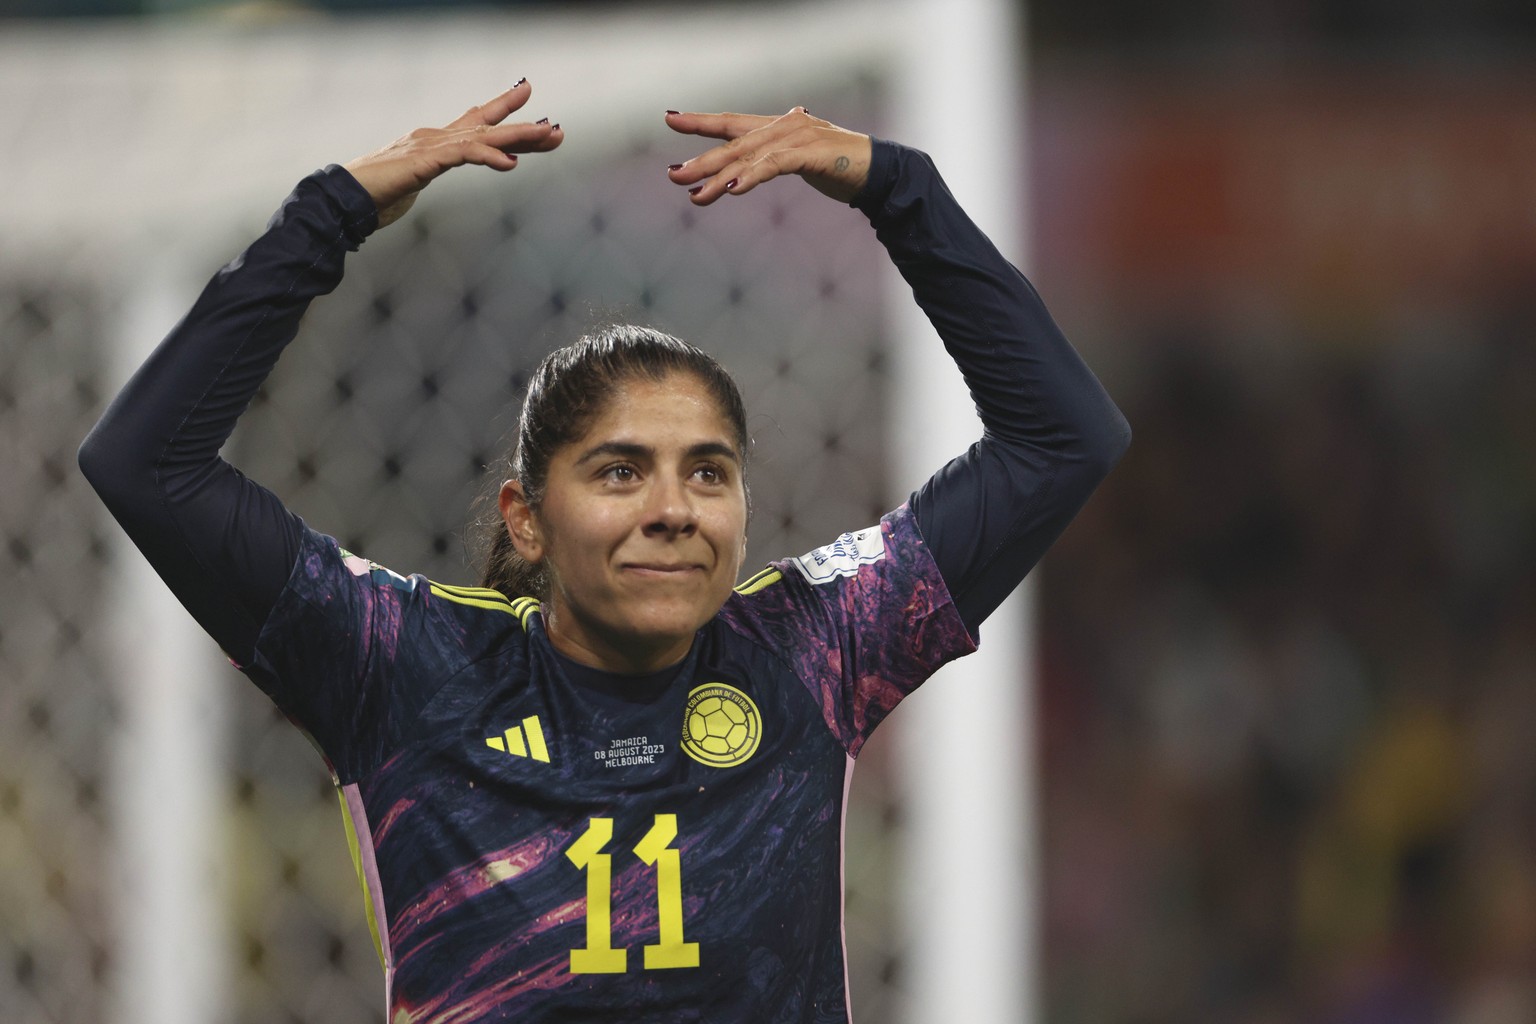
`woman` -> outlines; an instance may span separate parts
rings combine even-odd
[[[790,173],[866,214],[966,376],[985,424],[985,436],[879,523],[737,583],[747,528],[745,413],[731,378],[700,351],[652,330],[616,327],[551,354],[534,374],[520,422],[513,477],[499,491],[504,526],[480,589],[404,577],[343,551],[217,457],[219,449],[314,298],[338,284],[345,252],[402,215],[435,177],[466,162],[510,171],[521,155],[555,150],[564,133],[546,121],[506,123],[530,96],[523,82],[442,129],[418,130],[376,153],[305,178],[254,245],[215,277],[191,311],[128,384],[82,447],[82,467],[131,537],[223,650],[317,742],[342,790],[386,978],[389,1021],[847,1021],[841,923],[841,818],[847,775],[865,739],[892,707],[943,662],[972,650],[980,625],[1056,537],[1129,442],[1124,420],[1057,329],[1032,289],[961,212],[923,154],[835,127],[798,108],[781,117],[667,113],[670,128],[722,143],[666,172],[701,207]]]

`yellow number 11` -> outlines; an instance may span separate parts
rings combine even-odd
[[[613,838],[613,819],[596,817],[590,819],[589,827],[565,853],[574,865],[587,873],[586,947],[569,951],[571,973],[624,973],[627,969],[627,949],[612,947],[611,926],[612,855],[600,852]],[[699,966],[699,944],[684,941],[680,852],[670,847],[677,834],[676,814],[655,814],[653,826],[633,849],[644,864],[655,866],[658,898],[659,942],[644,946],[644,967],[648,970]]]

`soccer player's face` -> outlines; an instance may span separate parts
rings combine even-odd
[[[660,381],[636,380],[621,386],[584,436],[558,450],[551,459],[542,507],[530,517],[536,551],[548,567],[552,593],[544,611],[550,634],[558,649],[582,662],[617,671],[638,672],[659,669],[680,660],[689,650],[694,633],[720,609],[734,586],[745,551],[746,507],[743,473],[733,428],[706,387],[693,374],[675,373]]]

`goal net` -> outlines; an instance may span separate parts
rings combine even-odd
[[[934,458],[896,428],[915,387],[934,408],[929,372],[903,346],[924,334],[863,217],[789,181],[696,211],[662,170],[705,144],[667,132],[661,109],[782,111],[799,102],[832,121],[933,149],[953,184],[954,118],[981,132],[988,104],[946,107],[998,41],[959,42],[973,60],[947,64],[924,7],[841,4],[330,20],[318,18],[8,32],[0,53],[13,137],[48,143],[50,124],[90,122],[103,136],[24,164],[3,213],[14,230],[0,258],[0,437],[4,437],[0,562],[18,582],[0,600],[0,968],[0,1019],[376,1022],[381,980],[328,777],[307,744],[253,688],[240,686],[97,508],[73,469],[72,449],[111,394],[219,264],[241,249],[300,175],[374,147],[415,125],[442,123],[526,74],[536,89],[529,111],[563,122],[568,142],[505,176],[468,168],[433,186],[405,219],[367,242],[335,295],[319,300],[225,453],[317,527],[378,562],[447,581],[475,583],[465,528],[513,423],[529,370],[546,351],[605,321],[650,323],[704,347],[731,369],[744,390],[753,440],[749,566],[809,549],[874,521],[977,433],[961,391],[957,442],[938,424],[923,429],[944,454]],[[847,816],[847,954],[855,1020],[930,1019],[922,1000],[943,1000],[951,1019],[1017,1020],[1030,953],[1019,905],[1033,871],[1017,818],[1027,720],[1001,696],[959,726],[974,747],[1006,743],[1016,759],[954,771],[941,711],[924,720],[919,742],[881,735],[865,749]],[[988,956],[1014,968],[987,1010],[959,1011],[927,975],[954,972],[935,947],[991,976]],[[938,856],[948,872],[990,874],[983,904],[913,879]],[[926,823],[914,775],[960,810],[980,795],[988,821]],[[1022,670],[1006,660],[978,673],[1022,693]],[[1017,161],[1008,129],[990,132],[1000,158]],[[981,211],[955,187],[989,230],[1013,210]],[[981,206],[997,202],[986,181],[972,189]],[[956,5],[947,23],[982,24]],[[1014,716],[999,738],[984,719]],[[1001,842],[1000,867],[976,858]]]

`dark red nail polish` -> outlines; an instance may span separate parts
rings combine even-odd
[[[674,171],[682,168],[684,164],[678,163],[668,164],[668,171]]]
[[[727,191],[734,189],[737,184],[739,179],[733,178],[724,186]]]
[[[522,76],[511,88],[517,88],[521,86],[527,82],[527,78]]]
[[[552,131],[561,129],[561,124],[558,122],[552,125]]]
[[[549,118],[545,117],[546,118],[542,118],[535,122],[538,125],[549,125]]]
[[[699,185],[691,188],[687,192],[691,195],[696,195],[703,190],[703,185]]]
[[[676,110],[669,110],[665,111],[667,115],[678,115],[680,112]]]

